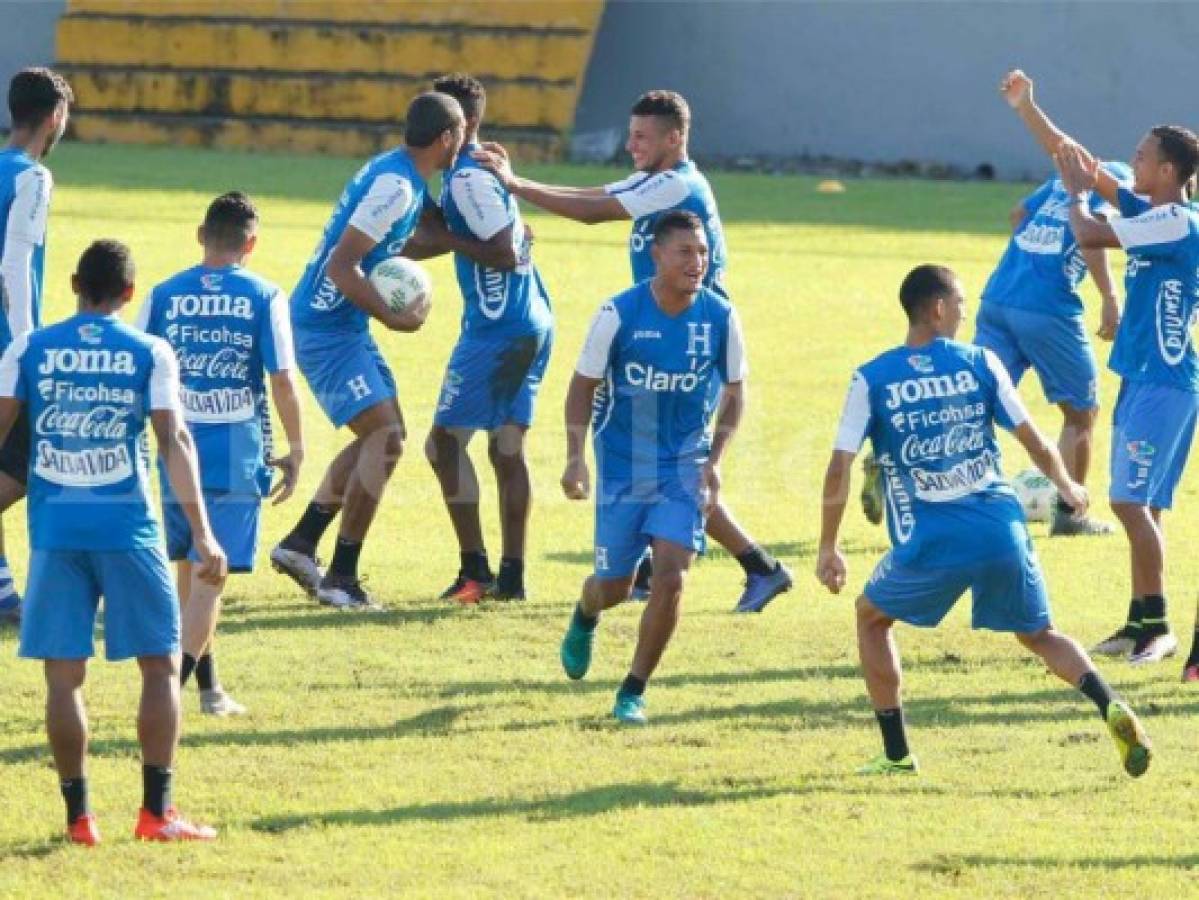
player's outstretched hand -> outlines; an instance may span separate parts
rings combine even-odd
[[[1007,102],[1013,109],[1018,109],[1025,104],[1033,102],[1033,82],[1021,69],[1012,69],[1001,79],[999,90]]]
[[[1077,194],[1092,190],[1098,181],[1099,161],[1088,152],[1073,142],[1063,142],[1054,158],[1064,185],[1069,193]]]
[[[211,534],[207,534],[200,537],[195,543],[195,547],[200,559],[198,566],[195,570],[196,574],[201,581],[214,585],[220,585],[228,574],[228,566],[226,556]]]
[[[573,500],[584,500],[588,498],[590,491],[590,477],[586,463],[582,460],[568,462],[561,479],[561,485],[567,498]]]
[[[832,594],[839,594],[846,582],[847,572],[847,566],[844,556],[838,547],[822,547],[819,551],[817,560],[816,573],[818,579]]]
[[[499,144],[492,142],[485,142],[480,150],[472,152],[472,157],[484,167],[495,175],[506,189],[511,190],[515,182],[515,177],[507,151]]]
[[[1085,487],[1070,480],[1066,485],[1059,486],[1059,493],[1063,501],[1072,509],[1074,517],[1081,518],[1087,513],[1089,506],[1089,495]]]
[[[303,460],[303,453],[292,447],[288,455],[281,457],[272,457],[267,460],[269,466],[280,470],[281,478],[271,489],[268,495],[274,499],[272,505],[278,505],[289,499],[293,494],[298,483],[299,473]]]

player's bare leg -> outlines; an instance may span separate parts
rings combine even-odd
[[[1059,403],[1063,418],[1063,423],[1058,443],[1059,450],[1066,468],[1072,479],[1079,484],[1085,484],[1092,457],[1094,430],[1099,408],[1079,409],[1067,403]],[[1115,529],[1109,524],[1089,517],[1076,518],[1072,509],[1058,498],[1051,519],[1050,534],[1056,536],[1086,535],[1090,536],[1113,534]]]
[[[1161,522],[1161,510],[1134,503],[1112,502],[1112,508],[1128,537],[1133,600],[1130,606],[1129,623],[1102,644],[1107,644],[1127,630],[1133,645],[1128,651],[1128,659],[1135,664],[1156,662],[1175,654],[1178,641],[1169,629],[1164,583],[1165,561],[1165,537]]]
[[[886,615],[863,595],[856,601],[856,626],[859,657],[869,697],[883,737],[884,753],[858,771],[863,774],[910,774],[917,771],[917,764],[908,747],[901,697],[902,673],[899,653],[893,634],[894,619]]]
[[[14,578],[8,563],[4,539],[3,517],[11,507],[25,497],[26,492],[25,485],[5,473],[0,472],[0,622],[7,621],[17,623],[20,619],[20,597],[15,589]]]
[[[455,580],[440,598],[465,605],[477,605],[491,588],[494,578],[487,559],[479,509],[480,489],[475,469],[467,451],[474,431],[433,425],[425,444],[426,456],[437,477],[458,543],[460,554],[460,568]]]
[[[527,529],[532,500],[531,478],[525,453],[526,427],[508,422],[490,434],[488,445],[488,456],[496,475],[500,511],[502,552],[494,596],[502,600],[525,600],[524,569]]]
[[[87,664],[86,660],[45,660],[44,672],[47,688],[46,711],[46,728],[67,811],[67,824],[73,841],[91,844],[98,841],[88,799],[86,764],[88,737],[88,724],[82,693]]]
[[[790,571],[764,548],[755,543],[751,536],[743,529],[723,502],[718,502],[708,517],[705,527],[706,533],[738,561],[746,575],[745,589],[735,606],[737,612],[760,612],[775,597],[791,588],[793,582]]]

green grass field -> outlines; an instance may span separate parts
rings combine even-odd
[[[1178,663],[1142,671],[1106,662],[1102,671],[1143,713],[1159,750],[1150,775],[1134,783],[1124,775],[1093,708],[1001,636],[970,632],[966,603],[936,633],[900,629],[912,743],[926,770],[919,779],[866,780],[851,771],[877,750],[878,736],[855,664],[852,601],[887,540],[851,509],[846,532],[851,584],[841,597],[828,596],[812,577],[822,474],[851,368],[903,337],[897,282],[918,261],[950,263],[975,297],[1003,247],[1006,214],[1021,186],[853,180],[844,195],[818,195],[812,178],[722,174],[714,179],[731,246],[730,282],[746,328],[751,364],[749,414],[725,468],[726,499],[754,533],[795,570],[798,586],[758,617],[731,616],[741,570],[719,552],[702,561],[688,583],[683,624],[648,694],[653,726],[633,733],[610,722],[611,694],[629,663],[640,607],[617,609],[604,618],[591,677],[575,685],[559,672],[557,643],[590,562],[592,508],[561,497],[562,399],[588,320],[600,301],[627,285],[626,224],[588,227],[533,214],[537,259],[557,304],[558,339],[530,444],[536,485],[526,605],[461,611],[435,600],[457,569],[456,545],[421,448],[461,309],[448,260],[429,264],[438,289],[433,317],[421,334],[381,336],[400,383],[411,439],[364,554],[365,573],[388,611],[358,616],[318,608],[268,569],[232,580],[218,642],[223,682],[252,712],[234,720],[203,719],[189,690],[176,784],[181,807],[223,831],[214,846],[141,846],[130,837],[141,788],[134,722],[136,667],[95,664],[90,682],[93,800],[107,843],[91,853],[61,843],[62,810],[42,726],[41,668],[16,658],[14,632],[0,631],[0,896],[194,896],[373,895],[464,896],[1160,896],[1199,895],[1194,823],[1199,804],[1195,693],[1178,684]],[[49,319],[73,309],[67,280],[80,251],[93,237],[119,237],[133,245],[143,288],[198,260],[194,230],[210,197],[240,187],[259,199],[264,229],[252,267],[290,288],[356,161],[67,145],[52,159],[57,185],[50,232]],[[1124,538],[1049,540],[1034,526],[1060,626],[1088,643],[1108,633],[1123,614],[1129,592]],[[1191,470],[1170,520],[1172,621],[1187,642],[1192,622],[1199,473]],[[265,514],[264,551],[288,528],[339,442],[305,391],[310,459],[296,501]],[[613,171],[545,167],[545,178],[597,184]],[[1042,426],[1056,434],[1059,422],[1031,381],[1022,389]],[[1094,494],[1106,495],[1107,416],[1096,447]],[[7,528],[18,578],[25,576],[24,529],[13,515]],[[499,555],[493,492],[483,508],[494,558]],[[1007,441],[1009,474],[1028,464]],[[1110,409],[1117,385],[1105,374],[1101,399]]]

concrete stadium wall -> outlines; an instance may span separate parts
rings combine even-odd
[[[576,136],[624,128],[630,103],[646,88],[672,88],[689,97],[695,119],[692,149],[696,156],[775,156],[824,155],[875,162],[906,160],[954,165],[969,170],[989,162],[1002,177],[1040,177],[1048,163],[996,92],[1003,71],[1018,64],[1036,79],[1038,100],[1064,128],[1105,156],[1126,159],[1145,128],[1163,121],[1199,126],[1199,99],[1194,76],[1199,39],[1199,2],[1060,0],[1049,2],[842,0],[835,2],[764,2],[760,0],[704,0],[684,3],[655,0],[608,0],[576,117]]]
[[[0,85],[3,89],[0,93],[6,96],[7,86],[13,74],[26,66],[35,65],[51,65],[55,58],[55,27],[65,8],[65,0],[0,0]],[[0,99],[0,128],[7,129],[10,125],[7,103]]]

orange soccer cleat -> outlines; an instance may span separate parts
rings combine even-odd
[[[100,843],[101,839],[95,816],[89,812],[78,817],[67,828],[67,839],[71,843],[92,847]]]
[[[164,842],[181,841],[209,841],[215,839],[217,834],[216,830],[208,826],[193,824],[182,817],[172,805],[166,811],[164,816],[158,817],[145,808],[140,809],[134,833],[134,837],[140,840]]]

